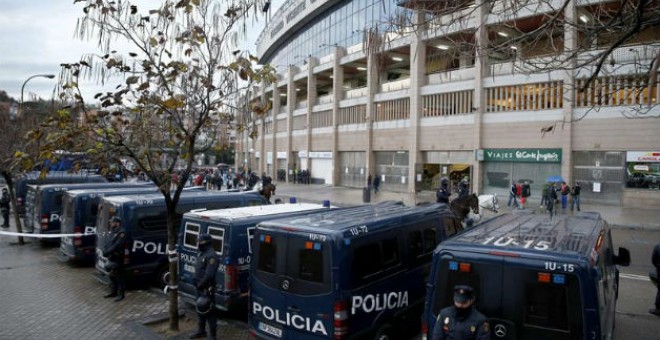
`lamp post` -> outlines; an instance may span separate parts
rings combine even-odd
[[[55,78],[55,75],[51,74],[37,74],[31,76],[25,80],[22,86],[21,90],[21,94],[20,107],[19,114],[22,114],[23,109],[24,97],[24,89],[27,83],[32,79],[37,77],[41,77],[51,79]]]

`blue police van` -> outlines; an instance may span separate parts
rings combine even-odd
[[[60,244],[60,259],[64,261],[79,264],[89,264],[94,262],[96,245],[96,222],[98,214],[98,205],[103,197],[133,195],[152,193],[156,193],[158,188],[152,185],[150,186],[138,186],[131,188],[104,188],[69,190],[65,194],[63,201],[62,217],[60,217],[61,229],[61,234],[82,234],[79,236],[62,236]]]
[[[252,253],[252,239],[257,224],[266,220],[325,211],[331,208],[320,204],[300,203],[298,204],[280,204],[217,210],[199,211],[192,211],[184,214],[178,243],[179,261],[179,291],[184,301],[192,303],[196,300],[196,290],[194,281],[197,253],[197,243],[198,235],[202,233],[209,233],[213,239],[213,246],[221,261],[216,278],[217,283],[215,301],[216,308],[227,311],[247,306],[248,279]]]
[[[259,224],[254,236],[254,254],[250,270],[249,326],[252,333],[260,339],[304,339],[401,338],[419,333],[425,293],[425,284],[430,268],[431,255],[437,244],[445,238],[446,229],[454,229],[459,223],[444,203],[410,207],[399,204],[378,204],[347,208],[305,216],[266,221]]]
[[[504,214],[484,222],[441,243],[434,252],[432,269],[428,284],[423,329],[423,335],[431,337],[438,313],[442,308],[453,305],[453,286],[468,285],[474,288],[477,309],[490,319],[491,339],[612,339],[619,280],[617,265],[629,266],[630,252],[623,247],[615,254],[609,225],[596,213],[581,212],[574,215],[559,215],[552,218],[548,215],[524,214]]]
[[[96,189],[145,186],[144,184],[132,183],[113,183],[101,182],[99,183],[83,183],[61,184],[29,185],[28,190],[30,199],[26,201],[26,207],[24,219],[24,225],[26,229],[38,234],[59,234],[61,229],[60,217],[62,213],[63,205],[63,198],[66,191],[80,189]],[[43,238],[39,241],[46,242],[50,241],[59,242],[60,238]]]
[[[109,283],[108,274],[105,268],[107,260],[102,254],[102,250],[111,237],[109,230],[109,220],[113,215],[121,218],[123,227],[132,241],[125,253],[125,268],[128,280],[135,280],[145,278],[158,285],[166,284],[169,271],[167,253],[167,211],[163,194],[158,194],[104,197],[101,201],[96,225],[97,235],[96,260],[96,278],[105,283]],[[183,191],[177,206],[177,218],[176,225],[180,225],[183,214],[194,209],[220,209],[251,206],[258,206],[267,204],[265,198],[256,192],[244,192],[234,193],[215,191]]]
[[[21,175],[15,179],[15,192],[17,209],[20,215],[25,214],[26,194],[27,196],[28,185],[38,185],[60,183],[90,183],[108,182],[102,175],[90,174],[83,172],[75,173],[71,173],[64,171],[49,171],[43,178],[40,171],[32,171]]]

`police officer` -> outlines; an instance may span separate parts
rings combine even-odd
[[[435,201],[438,203],[442,203],[449,204],[449,198],[451,194],[448,187],[448,181],[446,178],[442,178],[441,181],[441,185],[439,189],[437,190],[436,195],[437,200]]]
[[[105,247],[102,255],[108,259],[106,266],[111,282],[111,292],[103,297],[108,298],[115,297],[114,301],[116,302],[124,299],[126,286],[124,269],[125,265],[125,252],[129,244],[129,238],[126,231],[121,225],[121,220],[117,215],[110,218],[110,224],[112,236],[111,240]]]
[[[9,228],[10,203],[10,200],[8,192],[6,188],[2,188],[2,194],[0,197],[0,210],[2,214],[3,220],[2,228]]]
[[[432,340],[465,340],[469,339],[480,340],[490,340],[490,332],[488,319],[473,307],[475,299],[472,287],[464,285],[457,285],[454,289],[454,305],[441,310],[438,316],[432,335]]]
[[[198,317],[198,331],[189,337],[192,339],[206,337],[206,322],[209,326],[209,331],[208,339],[216,339],[217,326],[214,309],[215,309],[214,303],[216,282],[216,273],[218,268],[219,260],[212,245],[212,237],[208,234],[200,234],[198,244],[199,253],[197,257],[195,273],[195,282],[197,290],[197,294],[196,309]]]
[[[660,243],[655,245],[652,255],[651,261],[656,271],[656,278],[660,279]],[[657,316],[660,316],[660,282],[656,283],[657,289],[655,303],[655,308],[651,308],[648,312]]]

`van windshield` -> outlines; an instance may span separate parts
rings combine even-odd
[[[304,236],[300,235],[285,235],[273,233],[260,233],[255,241],[256,276],[272,288],[280,289],[280,278],[286,277],[292,279],[291,286],[287,292],[303,295],[312,295],[330,291],[331,283],[331,243],[327,241],[311,241],[308,235]]]

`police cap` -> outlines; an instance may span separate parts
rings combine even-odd
[[[121,223],[121,218],[117,216],[113,216],[110,218],[110,222],[116,222]]]
[[[200,234],[198,242],[199,246],[201,246],[209,244],[212,242],[212,238],[209,234],[203,233],[204,234]]]
[[[458,303],[465,303],[469,301],[470,300],[474,299],[474,295],[473,288],[469,286],[465,285],[458,285],[454,287],[454,301]]]

